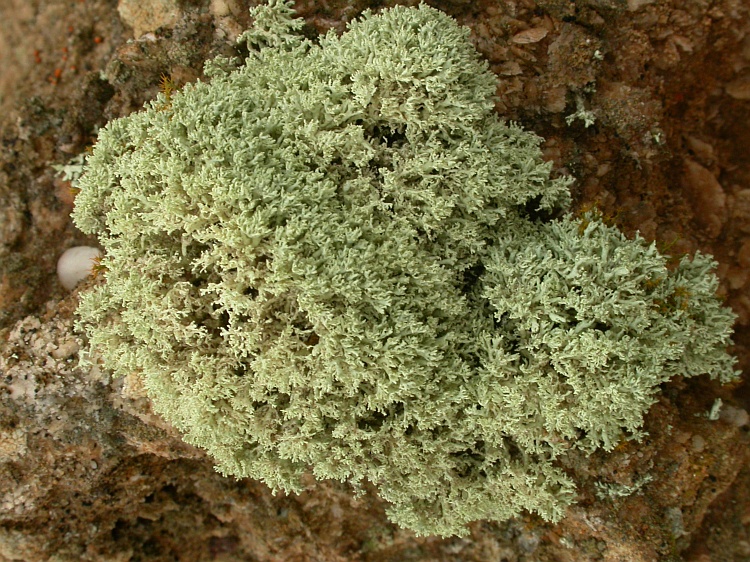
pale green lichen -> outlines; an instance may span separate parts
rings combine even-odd
[[[665,380],[704,373],[726,381],[735,376],[727,353],[733,316],[717,299],[713,263],[702,254],[671,269],[663,256],[640,239],[629,240],[594,216],[551,218],[569,205],[568,179],[550,179],[550,164],[542,162],[539,137],[500,120],[493,111],[496,80],[469,42],[468,31],[435,9],[399,7],[355,21],[343,35],[327,34],[315,42],[303,38],[287,2],[275,1],[254,10],[255,26],[242,37],[250,50],[245,62],[221,58],[206,66],[211,83],[195,83],[103,128],[80,182],[73,219],[82,230],[100,237],[106,280],[82,295],[79,314],[94,351],[116,375],[139,373],[156,410],[184,433],[186,441],[207,449],[223,474],[261,479],[274,489],[300,491],[304,472],[357,485],[369,480],[388,503],[390,519],[421,534],[463,534],[467,523],[479,519],[502,520],[528,510],[557,521],[574,498],[574,483],[555,462],[568,448],[610,449],[622,438],[638,436],[644,415]]]
[[[635,479],[633,483],[629,485],[625,484],[609,482],[595,482],[596,494],[597,498],[604,501],[613,500],[620,498],[628,497],[636,493],[641,491],[643,487],[655,479],[651,474],[646,474]]]

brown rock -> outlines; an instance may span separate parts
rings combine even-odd
[[[179,6],[177,0],[119,0],[118,11],[122,21],[132,28],[134,37],[138,38],[149,32],[155,31],[161,27],[173,27],[177,22],[180,16]]]
[[[694,213],[694,220],[713,239],[719,235],[726,219],[726,196],[721,186],[713,173],[693,160],[684,158],[684,183],[685,191]]]
[[[550,30],[540,27],[536,28],[528,29],[515,34],[512,39],[512,42],[519,44],[537,43],[546,37]]]
[[[750,100],[750,76],[747,76],[734,81],[726,85],[725,89],[728,95],[737,100]]]
[[[667,383],[647,417],[647,438],[623,442],[609,454],[572,453],[560,462],[579,482],[579,500],[557,526],[530,515],[504,523],[475,523],[464,539],[417,538],[387,522],[382,502],[369,493],[356,500],[348,489],[332,482],[314,483],[300,496],[273,495],[262,483],[222,478],[202,452],[182,443],[177,432],[152,412],[136,375],[114,381],[98,368],[78,365],[84,344],[72,329],[77,295],[66,296],[57,286],[53,267],[63,248],[90,243],[69,224],[70,201],[48,165],[63,164],[93,141],[97,127],[137,109],[156,95],[160,73],[170,72],[181,84],[200,77],[203,60],[218,53],[237,55],[232,40],[249,21],[246,0],[118,2],[99,0],[0,1],[0,108],[0,227],[0,562],[75,561],[360,561],[568,561],[745,560],[750,552],[750,467],[747,427],[748,393],[743,387],[723,388],[702,378]],[[501,75],[497,85],[504,116],[546,136],[555,168],[574,172],[576,202],[598,201],[631,230],[671,233],[659,241],[677,252],[696,247],[706,232],[723,232],[721,243],[710,241],[701,248],[719,255],[731,286],[728,299],[741,317],[736,336],[736,353],[748,365],[750,301],[742,270],[750,267],[750,184],[743,147],[747,145],[744,62],[750,54],[748,3],[729,0],[689,4],[679,0],[619,0],[471,2],[434,1],[474,31],[473,38]],[[338,29],[372,2],[331,0],[327,2],[296,2],[312,30]],[[586,96],[586,105],[600,117],[594,127],[577,132],[562,119],[576,92]],[[541,28],[549,31],[542,41],[519,44],[510,41],[516,33]],[[683,192],[675,186],[671,163],[684,161]],[[705,417],[718,394],[725,403],[717,422]],[[729,195],[725,202],[714,171],[720,170]],[[680,63],[668,73],[657,70],[671,61]],[[149,37],[128,44],[132,31]],[[597,483],[612,493],[599,498]]]

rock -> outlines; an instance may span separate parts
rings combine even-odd
[[[693,160],[684,158],[684,185],[686,195],[691,204],[694,214],[694,220],[713,239],[719,235],[726,220],[726,196],[722,187],[712,172]]]
[[[118,4],[118,12],[123,21],[133,29],[133,34],[136,39],[149,32],[155,31],[161,27],[173,27],[178,21],[181,14],[177,0],[120,0]]]

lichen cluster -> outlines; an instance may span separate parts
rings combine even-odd
[[[73,216],[82,231],[97,235],[105,252],[99,283],[81,296],[79,325],[88,333],[94,354],[117,375],[139,373],[156,410],[183,432],[186,441],[207,449],[223,474],[261,479],[274,489],[300,491],[303,473],[359,484],[368,480],[390,504],[390,519],[421,534],[463,534],[467,523],[478,519],[503,520],[528,509],[549,520],[558,520],[574,497],[574,483],[555,463],[568,448],[609,449],[637,432],[660,384],[675,375],[734,378],[728,346],[733,315],[716,299],[712,260],[699,254],[670,269],[666,258],[639,238],[630,240],[592,214],[577,218],[564,212],[569,202],[568,179],[550,179],[550,165],[541,159],[540,138],[498,118],[493,110],[496,79],[471,45],[467,30],[431,7],[396,8],[364,16],[340,36],[330,32],[314,41],[304,38],[287,2],[274,1],[254,10],[255,26],[242,37],[250,52],[244,61],[217,59],[205,67],[210,79],[161,95],[140,112],[107,124],[87,162]]]

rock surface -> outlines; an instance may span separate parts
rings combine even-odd
[[[203,453],[182,443],[178,434],[152,413],[135,376],[113,381],[101,369],[78,366],[85,344],[72,328],[78,291],[71,294],[58,285],[54,263],[70,246],[95,244],[75,230],[68,219],[74,195],[50,164],[64,165],[93,142],[98,126],[135,110],[157,94],[161,74],[169,74],[178,86],[201,77],[202,61],[218,54],[233,55],[233,39],[249,23],[248,3],[240,0],[150,1],[11,0],[0,6],[0,121],[0,406],[0,562],[53,560],[386,561],[390,560],[535,561],[750,561],[750,395],[746,382],[723,388],[702,378],[668,383],[647,419],[648,438],[640,443],[626,442],[609,454],[570,456],[564,466],[580,481],[578,502],[557,526],[529,516],[502,524],[475,523],[464,539],[417,539],[387,522],[382,504],[371,493],[355,500],[345,486],[311,481],[302,496],[273,496],[262,483],[222,478]],[[628,233],[637,230],[672,254],[705,250],[719,259],[723,294],[739,316],[735,340],[741,368],[747,371],[750,313],[750,168],[748,160],[750,105],[744,92],[750,65],[750,7],[742,0],[708,2],[593,0],[515,0],[506,2],[446,0],[430,2],[472,28],[472,38],[499,77],[497,110],[548,139],[544,149],[558,170],[576,175],[576,205],[595,203]],[[330,28],[340,30],[369,3],[302,0],[296,6],[314,33]],[[580,105],[595,117],[593,126],[566,120]],[[723,404],[713,420],[708,418],[719,397]],[[163,9],[167,15],[156,23],[151,14]]]

